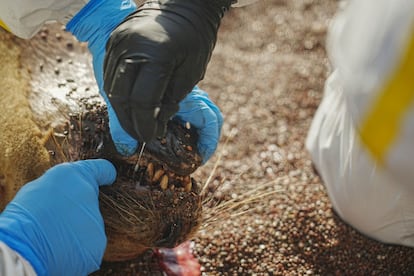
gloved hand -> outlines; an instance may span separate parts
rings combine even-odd
[[[120,116],[121,124],[111,104],[122,110],[132,110],[129,106],[132,101],[131,97],[138,98],[138,102],[156,98],[161,95],[166,96],[165,100],[172,99],[169,95],[177,96],[172,105],[167,104],[157,119],[145,120],[141,117],[135,119],[145,123],[142,127],[149,127],[151,134],[156,129],[163,130],[168,119],[176,112],[178,103],[188,92],[198,80],[191,80],[191,86],[179,96],[164,91],[173,91],[170,87],[188,81],[185,75],[189,70],[193,76],[196,67],[200,75],[204,74],[205,67],[199,67],[202,62],[205,66],[210,56],[215,40],[218,24],[210,32],[212,41],[207,50],[205,45],[196,46],[205,41],[204,34],[191,32],[196,38],[191,41],[187,39],[187,32],[184,30],[185,38],[183,38],[183,30],[193,27],[187,22],[178,21],[187,26],[180,30],[175,29],[182,26],[172,23],[174,32],[166,33],[160,29],[157,14],[149,8],[153,2],[149,2],[141,7],[139,12],[134,13],[115,30],[114,34],[122,45],[113,45],[115,37],[108,44],[108,48],[112,49],[106,56],[106,86],[117,87],[117,91],[127,92],[122,105],[119,101],[121,98],[117,96],[108,98],[104,90],[103,66],[105,53],[105,47],[113,29],[135,8],[132,2],[124,1],[122,7],[119,1],[105,1],[91,0],[65,27],[81,41],[87,41],[92,54],[96,80],[101,94],[107,102],[111,135],[118,152],[126,156],[134,154],[138,145],[137,141],[122,128],[128,130],[127,125],[131,126],[131,116]],[[207,143],[208,138],[201,137],[209,131],[199,130],[202,147],[208,155],[203,156],[206,162],[216,147],[217,141],[213,140]],[[133,60],[115,55],[115,49],[117,54],[130,51],[149,58],[141,69],[137,71],[137,62],[144,61],[140,58]],[[170,52],[172,46],[154,41],[154,37],[157,33],[181,46],[174,50],[181,51],[187,51],[189,55]],[[144,106],[134,104],[134,114],[147,118],[149,113],[154,114],[155,107],[150,111]],[[222,10],[217,8],[229,0],[211,0],[211,10],[217,11],[217,22],[219,22]],[[149,68],[163,70],[165,64],[175,63],[176,68],[172,69],[168,76],[159,71],[147,72]],[[182,0],[183,6],[192,6],[196,3],[202,8],[207,9],[205,2]],[[120,32],[122,26],[134,34],[134,41],[130,41],[128,36],[124,37]],[[197,109],[193,109],[192,120],[197,120],[197,116],[206,120],[211,118],[204,118],[207,113],[196,115]],[[129,133],[142,141],[137,132],[129,127]],[[212,104],[206,104],[213,109],[218,109],[213,113],[219,113],[218,108]],[[199,56],[199,46],[207,52]],[[137,84],[132,88],[122,86],[131,83]],[[207,121],[202,124],[197,124],[200,128],[209,125]],[[166,14],[173,17],[177,15],[169,10]],[[110,74],[111,70],[116,71],[117,79]],[[171,9],[169,1],[161,1]],[[216,120],[221,123],[216,128],[221,129],[222,120]],[[175,0],[170,0],[174,5],[178,5]],[[202,98],[188,98],[200,101]],[[218,140],[219,133],[214,139]],[[180,62],[176,57],[180,55]],[[167,21],[168,16],[162,20]],[[141,80],[139,86],[137,80]],[[199,105],[195,101],[194,106]],[[135,25],[140,28],[135,29]],[[163,127],[158,127],[159,123]],[[143,49],[142,45],[146,45]]]
[[[114,30],[107,44],[107,52],[104,65],[104,89],[124,129],[133,137],[141,141],[147,142],[156,137],[161,137],[165,133],[167,121],[178,111],[179,103],[203,77],[213,49],[215,45],[217,33],[224,11],[230,7],[232,0],[159,0],[157,1],[148,1],[141,6]]]
[[[88,42],[88,46],[93,58],[93,65],[95,77],[98,85],[99,91],[107,104],[109,119],[109,125],[112,138],[117,149],[120,154],[127,156],[134,154],[138,146],[137,141],[125,132],[120,123],[104,91],[103,84],[103,65],[105,53],[105,46],[110,36],[113,29],[132,12],[136,10],[136,4],[131,0],[114,0],[110,1],[90,0],[81,11],[72,18],[66,26],[66,29],[72,33],[79,41]]]
[[[198,144],[198,150],[203,159],[203,163],[207,162],[207,161],[215,151],[220,138],[221,130],[223,122],[223,117],[218,107],[209,99],[208,94],[197,87],[195,87],[191,93],[186,96],[179,104],[180,107],[175,116],[180,119],[184,123],[189,122],[193,127],[197,128],[197,132],[199,137]]]
[[[115,180],[116,174],[114,166],[108,160],[87,160],[61,164],[52,168],[39,178],[23,186],[14,198],[0,215],[0,239],[30,262],[37,275],[86,275],[98,269],[100,265],[106,246],[106,238],[103,219],[100,213],[98,199],[99,185],[109,185]]]

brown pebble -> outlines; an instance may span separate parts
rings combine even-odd
[[[66,48],[70,50],[73,50],[74,46],[75,45],[71,42],[67,42],[66,44]]]
[[[40,35],[41,39],[46,40],[47,38],[47,33],[45,32],[41,32]]]

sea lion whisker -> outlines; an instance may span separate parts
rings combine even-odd
[[[111,203],[111,204],[113,208],[112,209],[120,215],[125,221],[129,221],[129,222],[133,221],[130,219],[132,218],[139,222],[139,223],[143,223],[143,221],[130,211],[122,206],[122,205],[114,201],[111,197],[104,194],[105,193],[100,193],[103,198],[105,198],[105,200],[102,200],[103,204],[106,204]]]
[[[206,208],[201,228],[206,229],[215,225],[220,222],[224,219],[229,219],[237,217],[242,215],[248,213],[252,212],[260,206],[253,206],[246,210],[235,212],[237,209],[247,205],[248,204],[259,201],[260,202],[266,197],[270,196],[283,190],[279,189],[267,192],[258,192],[259,189],[254,189],[255,193],[250,192],[240,195],[243,196],[253,194],[247,198],[240,200],[236,198],[223,202],[218,205],[211,208]],[[264,184],[261,188],[268,187],[276,181],[271,181]]]
[[[203,195],[206,191],[207,188],[220,162],[224,152],[224,150],[221,150],[210,174],[206,181],[202,186],[201,193],[199,194]],[[223,147],[227,146],[228,143],[231,138],[233,138],[236,132],[233,128],[231,132],[230,132],[223,145]]]

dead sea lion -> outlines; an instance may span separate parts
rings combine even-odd
[[[45,146],[51,154],[52,163],[94,158],[104,158],[109,160],[116,166],[118,175],[114,185],[100,188],[100,205],[108,238],[108,245],[103,259],[115,261],[132,259],[150,248],[161,247],[174,247],[186,240],[197,230],[201,222],[202,210],[199,184],[189,176],[201,165],[201,158],[197,152],[197,135],[193,129],[188,129],[178,122],[170,121],[165,137],[149,142],[140,161],[138,172],[134,170],[137,160],[137,156],[125,157],[117,153],[109,133],[108,118],[105,107],[97,105],[89,105],[89,109],[80,114],[71,114],[70,120],[64,127],[61,133],[53,133]]]
[[[166,136],[161,139],[148,144],[138,172],[133,174],[137,156],[126,158],[119,155],[114,148],[108,129],[108,121],[103,101],[98,92],[92,70],[90,56],[84,44],[77,43],[71,35],[60,30],[57,24],[41,30],[35,38],[29,41],[19,40],[1,30],[0,46],[3,51],[0,57],[3,64],[0,99],[4,106],[0,119],[0,165],[0,196],[2,207],[7,204],[21,186],[39,176],[49,167],[61,162],[90,158],[107,158],[117,166],[118,176],[116,184],[101,189],[100,202],[108,238],[105,260],[113,261],[130,259],[153,247],[173,247],[190,237],[200,224],[201,214],[201,201],[198,184],[189,176],[201,163],[201,158],[197,155],[196,137],[192,129],[187,129],[177,122],[171,123]]]

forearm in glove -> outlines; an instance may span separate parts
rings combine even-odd
[[[204,76],[209,61],[216,42],[217,34],[221,19],[231,4],[231,0],[160,0],[146,2],[130,15],[113,31],[107,44],[104,66],[104,89],[122,127],[133,137],[141,141],[148,141],[164,133],[167,121],[178,111],[180,102]]]
[[[99,186],[112,184],[116,176],[115,167],[107,160],[84,160],[76,162],[60,164],[50,169],[41,177],[25,185],[0,215],[0,240],[22,256],[30,263],[38,275],[87,275],[99,268],[106,246],[106,238],[103,219],[99,209],[98,195],[99,191]]]

